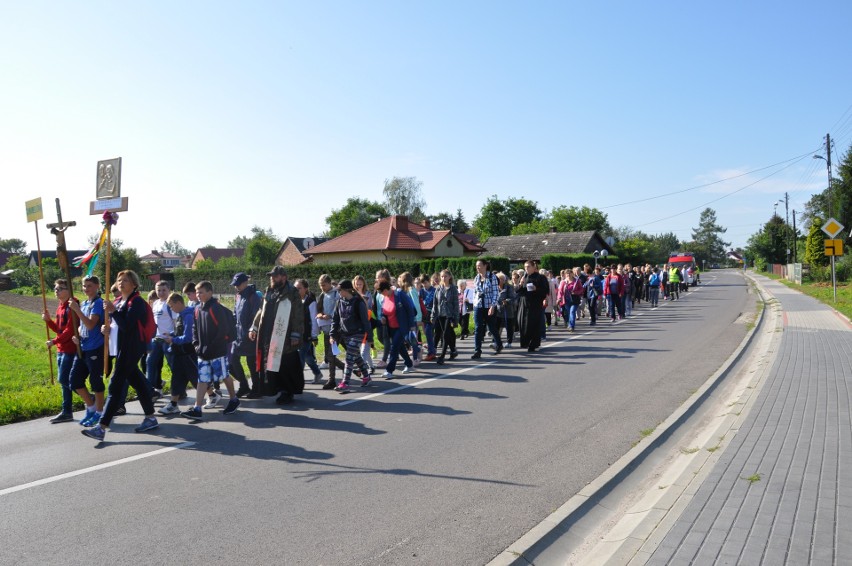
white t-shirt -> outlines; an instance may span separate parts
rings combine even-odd
[[[168,306],[166,301],[158,299],[153,302],[152,308],[155,321],[157,325],[157,336],[161,336],[173,334],[175,328],[172,310]]]

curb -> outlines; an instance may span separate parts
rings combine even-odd
[[[766,309],[766,300],[758,282],[744,274],[744,278],[754,283],[758,297],[763,306],[754,325],[737,348],[714,374],[683,404],[647,437],[634,447],[554,512],[489,562],[487,566],[519,566],[534,565],[537,558],[549,549],[558,549],[565,558],[569,555],[571,550],[583,542],[583,535],[569,532],[579,521],[588,516],[609,514],[610,510],[601,506],[602,500],[633,472],[653,451],[664,443],[678,427],[686,421],[708,397],[742,355],[763,323]]]

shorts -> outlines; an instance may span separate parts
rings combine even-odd
[[[225,356],[211,360],[198,359],[198,382],[203,383],[219,382],[229,376],[229,370],[228,357]]]

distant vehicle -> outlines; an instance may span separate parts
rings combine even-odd
[[[694,256],[691,252],[678,252],[670,255],[668,261],[669,267],[675,267],[679,270],[682,270],[685,266],[687,269],[687,277],[685,283],[690,286],[694,286],[696,284],[695,279],[695,272],[696,264]]]

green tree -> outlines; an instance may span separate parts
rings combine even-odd
[[[466,233],[471,229],[465,220],[464,215],[461,209],[457,209],[456,214],[445,212],[441,212],[429,217],[432,228],[438,230],[451,230],[456,233]]]
[[[726,249],[730,242],[725,242],[720,236],[728,230],[717,223],[715,210],[706,207],[701,213],[699,221],[699,226],[692,231],[692,251],[696,253],[698,259],[702,259],[712,263],[722,262],[726,254]]]
[[[812,217],[807,236],[804,257],[804,262],[813,266],[825,266],[830,262],[829,257],[825,255],[824,239],[827,239],[821,228],[825,220],[818,216]]]
[[[247,236],[237,236],[228,242],[227,247],[233,249],[246,249],[251,238]]]
[[[760,260],[765,263],[784,263],[786,260],[786,247],[784,239],[786,228],[784,220],[775,213],[760,231],[750,237],[747,244],[745,252],[746,258],[751,261]]]
[[[649,251],[649,261],[654,264],[661,264],[666,262],[672,253],[680,250],[682,246],[680,241],[674,233],[669,232],[667,233],[654,235],[649,238],[651,243],[652,247]]]
[[[175,255],[181,257],[187,256],[191,253],[188,249],[182,246],[178,240],[173,240],[171,241],[166,241],[162,244],[160,248],[160,252],[167,252]]]
[[[247,246],[245,254],[246,260],[250,265],[274,265],[283,242],[270,232],[258,230]]]
[[[227,256],[222,258],[216,262],[216,268],[218,269],[229,270],[235,273],[241,271],[246,271],[248,263],[246,257]],[[270,265],[268,262],[262,265]]]
[[[554,208],[539,220],[518,225],[512,230],[512,234],[533,234],[549,232],[552,228],[559,232],[570,232],[597,231],[603,235],[612,234],[613,230],[608,221],[608,215],[597,209],[585,206],[580,207],[560,205]]]
[[[333,210],[326,220],[328,226],[327,237],[334,238],[374,222],[389,215],[388,209],[380,203],[356,197],[350,197],[342,208]]]
[[[541,211],[536,202],[527,199],[511,197],[501,202],[496,195],[492,195],[485,203],[473,222],[473,227],[478,233],[480,239],[484,240],[492,236],[503,236],[512,234],[515,227],[522,224],[532,223],[541,220]]]
[[[25,241],[15,238],[11,238],[9,239],[0,239],[0,252],[10,253],[16,255],[27,255],[27,245]]]
[[[403,215],[418,223],[425,219],[425,213],[426,203],[422,195],[422,182],[415,177],[394,177],[385,180],[383,192],[385,199],[384,206],[391,215]]]

